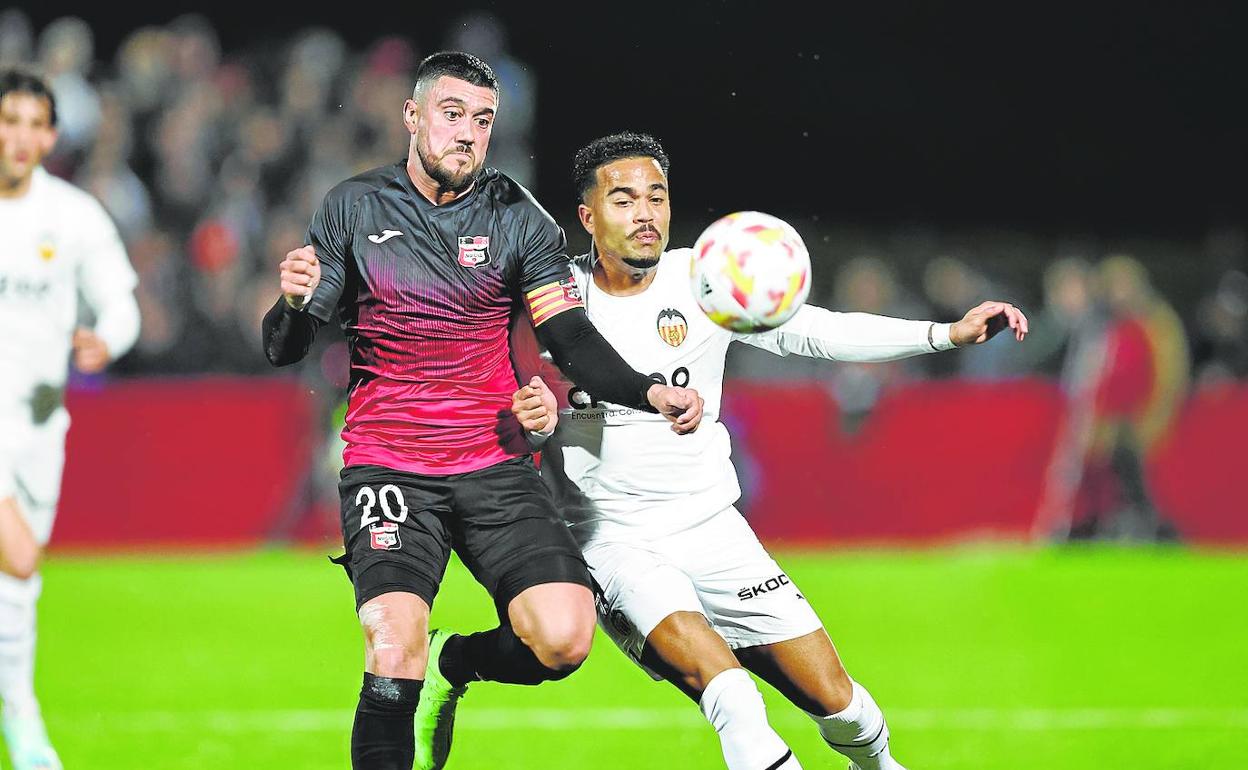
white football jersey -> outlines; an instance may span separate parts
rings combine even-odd
[[[542,473],[554,491],[561,511],[582,546],[598,540],[649,539],[689,529],[733,504],[740,494],[726,429],[719,419],[726,354],[730,342],[741,341],[783,355],[792,353],[838,360],[883,361],[949,348],[949,325],[854,313],[835,313],[806,304],[786,325],[760,334],[735,334],[712,323],[695,302],[690,280],[691,248],[663,252],[653,282],[641,293],[623,297],[608,294],[594,284],[592,256],[575,257],[571,263],[591,322],[629,365],[667,384],[695,388],[705,401],[702,422],[695,432],[681,436],[671,431],[671,423],[660,415],[601,402],[563,378],[553,366],[526,366],[524,354],[516,357],[522,383],[538,372],[560,400],[560,419],[554,435],[542,448]]]
[[[66,380],[72,338],[81,297],[96,316],[95,332],[103,338],[114,358],[131,347],[138,333],[138,313],[133,294],[137,279],[114,224],[98,201],[87,193],[39,168],[34,171],[28,192],[20,198],[0,199],[0,415],[21,412],[37,385],[63,386]]]

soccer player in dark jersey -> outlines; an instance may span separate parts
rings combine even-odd
[[[613,403],[664,414],[678,434],[696,430],[703,404],[695,391],[659,384],[628,367],[589,323],[569,268],[563,231],[522,186],[483,164],[498,103],[498,82],[488,65],[467,53],[442,52],[423,60],[402,116],[411,137],[407,160],[356,175],[330,190],[309,228],[308,245],[288,253],[280,268],[282,296],[262,322],[266,356],[277,366],[302,359],[316,332],[337,311],[351,348],[351,375],[341,482],[344,565],[352,581],[365,640],[366,666],[350,744],[354,769],[442,768],[449,751],[455,704],[472,679],[533,685],[569,675],[587,656],[596,622],[590,578],[577,545],[561,522],[532,462],[526,435],[509,410],[516,380],[509,355],[508,327],[515,314],[528,312],[539,338],[570,377]],[[452,549],[493,597],[501,624],[490,631],[462,636],[428,629],[429,614]]]

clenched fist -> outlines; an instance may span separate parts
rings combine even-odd
[[[307,304],[320,281],[320,266],[313,246],[307,245],[289,252],[280,264],[281,289],[286,301],[292,308],[299,309]]]
[[[671,429],[678,434],[687,434],[696,431],[702,418],[704,399],[693,389],[656,384],[647,391],[647,399],[652,406],[672,423]]]
[[[558,405],[554,395],[539,376],[534,375],[528,383],[513,394],[511,410],[523,427],[528,431],[545,435],[553,434],[558,418]]]

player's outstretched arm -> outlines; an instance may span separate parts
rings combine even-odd
[[[950,329],[950,340],[959,347],[984,343],[1007,327],[1012,330],[1016,339],[1021,342],[1029,331],[1027,319],[1023,312],[1010,303],[999,301],[985,301],[967,312],[963,319],[953,324]]]
[[[594,327],[582,307],[577,306],[563,311],[541,322],[535,329],[539,340],[550,352],[554,363],[572,381],[600,400],[647,411],[660,413],[670,421],[675,432],[683,434],[695,431],[701,419],[703,401],[695,390],[663,385],[632,369]]]
[[[1027,318],[1010,303],[993,301],[983,303],[972,310],[959,322],[951,323],[911,320],[860,312],[834,312],[809,304],[803,306],[791,320],[776,329],[762,333],[733,335],[735,340],[782,355],[792,354],[848,362],[886,362],[984,342],[1005,327],[1013,328],[1019,341],[1027,334]]]
[[[313,246],[307,245],[289,252],[279,266],[279,273],[282,296],[264,317],[262,324],[262,335],[266,357],[274,366],[282,366],[297,362],[305,356],[322,322],[306,310],[313,294],[320,282],[321,268]]]

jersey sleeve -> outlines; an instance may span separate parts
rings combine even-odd
[[[314,216],[307,233],[306,242],[314,247],[321,270],[320,282],[304,309],[323,323],[329,321],[342,295],[347,278],[347,270],[351,257],[351,243],[354,225],[355,197],[349,194],[350,187],[340,184],[328,193]]]
[[[140,319],[138,305],[133,293],[139,280],[129,261],[121,238],[112,220],[100,204],[93,199],[87,199],[78,219],[78,285],[82,298],[95,317],[94,331],[106,345],[111,358],[116,359],[129,350],[138,338]]]
[[[754,334],[734,334],[734,339],[781,355],[796,354],[804,356],[851,362],[884,362],[953,348],[949,338],[950,325],[923,321],[908,320],[865,313],[841,313],[810,305],[803,305],[790,321],[771,331]]]
[[[544,211],[535,204],[524,225],[520,282],[525,306],[535,328],[551,318],[572,308],[583,307],[582,296],[570,268],[565,234],[560,226]]]

